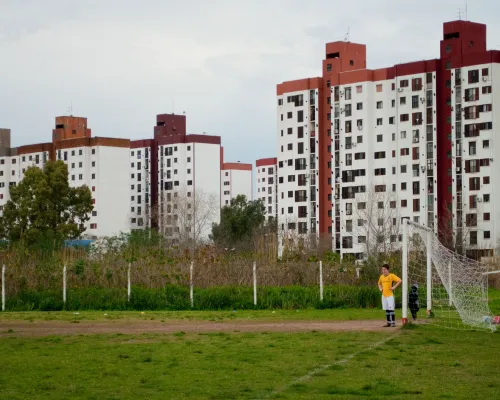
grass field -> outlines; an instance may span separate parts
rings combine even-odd
[[[379,332],[284,332],[262,333],[240,332],[212,333],[186,333],[125,335],[121,334],[31,337],[16,337],[16,332],[5,329],[10,322],[22,320],[26,323],[44,323],[71,324],[76,321],[115,322],[162,320],[168,323],[176,320],[191,321],[278,321],[282,320],[311,321],[372,319],[381,317],[381,310],[302,310],[296,311],[188,312],[112,312],[107,315],[103,312],[13,313],[0,313],[0,399],[267,399],[351,399],[369,398],[420,399],[443,399],[498,398],[500,383],[498,376],[498,355],[500,351],[500,334],[469,331],[443,330],[430,326]]]

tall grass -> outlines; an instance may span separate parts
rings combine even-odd
[[[194,290],[194,310],[286,309],[325,308],[371,308],[380,306],[380,293],[376,287],[340,286],[328,286],[324,288],[324,300],[320,301],[318,287],[289,286],[285,287],[260,287],[257,294],[258,300],[256,307],[253,303],[253,291],[252,287],[231,286],[204,288],[198,288]],[[191,310],[188,286],[169,285],[160,289],[154,288],[132,287],[130,303],[127,299],[126,290],[122,289],[96,288],[88,288],[72,289],[68,291],[66,304],[63,303],[61,291],[52,290],[32,291],[24,291],[7,299],[7,310],[12,311],[107,310]]]

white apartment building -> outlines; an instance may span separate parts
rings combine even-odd
[[[125,139],[99,138],[91,138],[87,123],[85,118],[69,117],[56,117],[56,128],[53,132],[53,142],[10,148],[10,131],[8,140],[4,140],[9,146],[3,148],[0,158],[0,212],[9,198],[9,187],[17,185],[24,177],[25,170],[31,166],[43,168],[48,159],[64,160],[68,167],[68,179],[71,187],[87,185],[91,191],[94,208],[90,219],[86,224],[86,231],[83,236],[93,238],[115,235],[129,230],[129,220],[128,215],[130,190],[129,165],[129,155],[130,141]]]
[[[249,202],[253,199],[253,175],[252,164],[247,164],[238,162],[234,163],[227,162],[229,163],[223,163],[221,173],[221,205],[223,206],[230,205],[232,199],[236,198],[239,195],[244,195]]]
[[[277,209],[279,252],[288,244],[295,245],[310,239],[314,239],[319,233],[319,221],[317,217],[319,206],[318,168],[320,163],[318,148],[319,124],[319,108],[318,79],[312,79],[307,81],[305,90],[295,90],[284,92],[285,88],[278,87],[278,161],[278,194]]]
[[[152,214],[157,210],[152,210],[151,206],[152,202],[151,174],[152,162],[151,164],[152,153],[151,155],[152,140],[140,140],[131,142],[130,155],[130,207],[129,211],[130,225],[130,229],[145,229],[151,228],[151,220]]]
[[[257,199],[260,199],[265,206],[265,216],[267,220],[273,219],[277,219],[277,203],[278,191],[277,158],[266,158],[262,159],[256,160],[257,180]]]
[[[341,254],[350,254],[363,259],[374,248],[390,251],[399,248],[401,239],[401,220],[407,218],[432,228],[442,241],[457,249],[459,241],[470,256],[490,256],[500,240],[500,228],[496,222],[494,204],[494,186],[498,183],[500,174],[495,165],[496,153],[494,129],[496,125],[493,103],[497,91],[494,84],[500,63],[500,51],[486,51],[486,26],[468,21],[453,21],[444,24],[439,58],[371,70],[366,68],[366,46],[349,42],[327,42],[321,77],[287,82],[278,85],[278,216],[281,230],[298,228],[299,235],[306,230],[304,215],[312,220],[312,184],[293,174],[295,167],[302,173],[303,164],[306,178],[316,175],[317,190],[318,234],[331,238],[332,248]],[[302,127],[314,126],[308,139],[315,137],[316,149],[305,140],[308,129],[298,131]],[[302,204],[298,205],[294,201],[297,192]],[[316,157],[310,159],[312,150],[316,151]],[[294,222],[301,222],[300,229]]]
[[[452,143],[451,156],[452,163],[449,172],[452,178],[451,190],[453,197],[451,213],[453,217],[453,232],[456,240],[464,242],[466,247],[481,249],[498,249],[500,237],[500,210],[494,206],[496,199],[496,189],[500,183],[499,166],[495,164],[500,158],[500,146],[496,145],[495,134],[495,127],[499,126],[499,118],[492,107],[500,97],[499,91],[495,82],[500,82],[500,65],[499,61],[479,64],[451,70],[451,81],[452,89],[451,104],[454,111],[451,115],[451,139]]]

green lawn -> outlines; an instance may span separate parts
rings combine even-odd
[[[498,355],[500,351],[500,335],[469,331],[441,330],[436,327],[419,327],[412,329],[372,333],[271,333],[187,334],[180,332],[168,335],[102,335],[32,338],[16,338],[15,332],[3,336],[0,342],[0,399],[260,399],[269,398],[292,399],[357,399],[361,398],[426,399],[498,398],[500,383],[498,376]],[[378,346],[369,350],[369,345],[386,340]],[[315,314],[311,312],[306,318],[311,319]]]

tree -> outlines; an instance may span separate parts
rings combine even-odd
[[[79,238],[86,229],[84,225],[89,219],[93,208],[91,192],[87,186],[73,188],[69,187],[67,165],[62,161],[48,161],[42,170],[37,167],[30,167],[26,170],[23,180],[16,186],[10,187],[10,199],[6,204],[0,220],[1,231],[0,236],[11,241],[17,241],[22,240],[29,244],[35,243],[43,238],[49,238],[58,242],[67,239]]]
[[[243,247],[253,242],[253,236],[257,229],[261,227],[265,221],[265,207],[261,200],[247,201],[246,196],[242,195],[238,195],[237,197],[232,199],[229,205],[223,207],[221,211],[221,219],[220,224],[213,224],[211,237],[217,245],[225,247]],[[274,222],[271,222],[274,229]]]
[[[350,208],[346,210],[346,214],[344,222],[347,234],[352,234],[351,238],[356,238],[357,244],[361,244],[364,249],[365,256],[368,258],[376,258],[383,254],[388,254],[400,248],[399,237],[401,233],[401,216],[398,210],[397,198],[395,194],[383,192],[377,192],[372,188],[362,194],[357,194],[355,203],[350,203]],[[351,243],[347,244],[352,248],[356,243]]]
[[[213,222],[217,219],[219,211],[219,205],[217,196],[211,193],[207,193],[200,189],[194,190],[188,187],[184,187],[171,191],[161,192],[159,204],[155,208],[152,213],[152,217],[158,221],[158,225],[161,232],[171,244],[176,244],[185,247],[195,248],[206,241],[209,237],[211,227]]]

